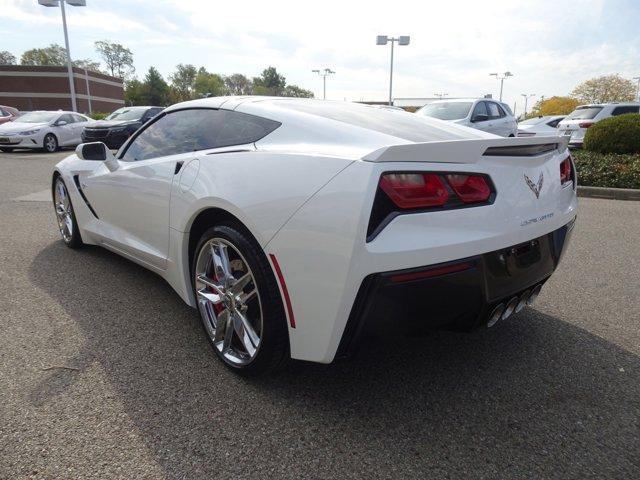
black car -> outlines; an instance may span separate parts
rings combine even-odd
[[[162,111],[164,107],[146,106],[136,106],[134,107],[123,107],[113,112],[103,120],[94,122],[90,126],[83,129],[82,138],[82,142],[102,142],[106,144],[108,148],[113,149],[120,148],[128,138],[146,122]]]

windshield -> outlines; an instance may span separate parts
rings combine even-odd
[[[423,115],[436,118],[443,120],[455,120],[467,117],[473,103],[474,102],[447,102],[445,103],[436,103],[428,104],[416,112]]]
[[[565,118],[565,120],[580,119],[592,119],[601,111],[603,107],[597,106],[586,106],[584,107],[579,107]]]
[[[145,108],[122,108],[113,112],[104,119],[107,120],[137,120],[141,118],[146,110]]]
[[[530,118],[526,120],[519,122],[520,125],[536,125],[545,121],[545,117],[533,117],[535,118]]]
[[[26,113],[19,117],[19,122],[24,123],[47,123],[52,121],[61,114],[60,113],[40,112],[29,112],[31,113]]]

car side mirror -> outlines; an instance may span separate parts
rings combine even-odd
[[[471,120],[472,123],[474,123],[486,121],[489,119],[488,115],[484,114],[478,114],[474,116],[473,116]]]
[[[104,143],[99,142],[82,143],[76,147],[76,154],[81,160],[96,161],[103,161],[109,170],[114,172],[118,167],[118,161]]]
[[[67,122],[63,120],[60,120],[55,123],[55,126],[62,126],[67,125]]]

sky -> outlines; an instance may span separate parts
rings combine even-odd
[[[375,35],[410,35],[411,44],[395,48],[393,97],[432,97],[436,93],[446,93],[451,97],[479,97],[489,93],[498,98],[499,82],[488,73],[510,71],[514,76],[505,80],[503,99],[520,113],[524,102],[522,94],[536,94],[532,101],[540,98],[568,94],[577,84],[591,77],[617,73],[629,79],[640,75],[640,0],[473,0],[419,1],[397,0],[393,2],[329,0],[319,2],[264,0],[222,1],[204,0],[87,0],[87,7],[66,7],[72,57],[101,60],[92,43],[104,39],[125,45],[132,50],[138,78],[154,65],[166,78],[178,63],[191,64],[221,74],[241,73],[255,77],[267,66],[274,66],[291,83],[313,91],[317,97],[322,98],[322,79],[310,70],[329,68],[337,72],[327,79],[327,98],[339,100],[384,100],[388,99],[390,46],[376,46]],[[0,0],[0,50],[8,50],[19,58],[24,50],[64,42],[59,9],[39,6],[36,0]]]

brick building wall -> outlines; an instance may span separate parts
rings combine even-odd
[[[72,107],[67,68],[54,66],[30,66],[0,65],[0,104],[15,107],[22,111],[41,110],[71,110]],[[78,112],[87,114],[91,112],[110,112],[124,106],[124,98],[123,83],[121,79],[95,72],[89,71],[73,67],[74,82]]]

